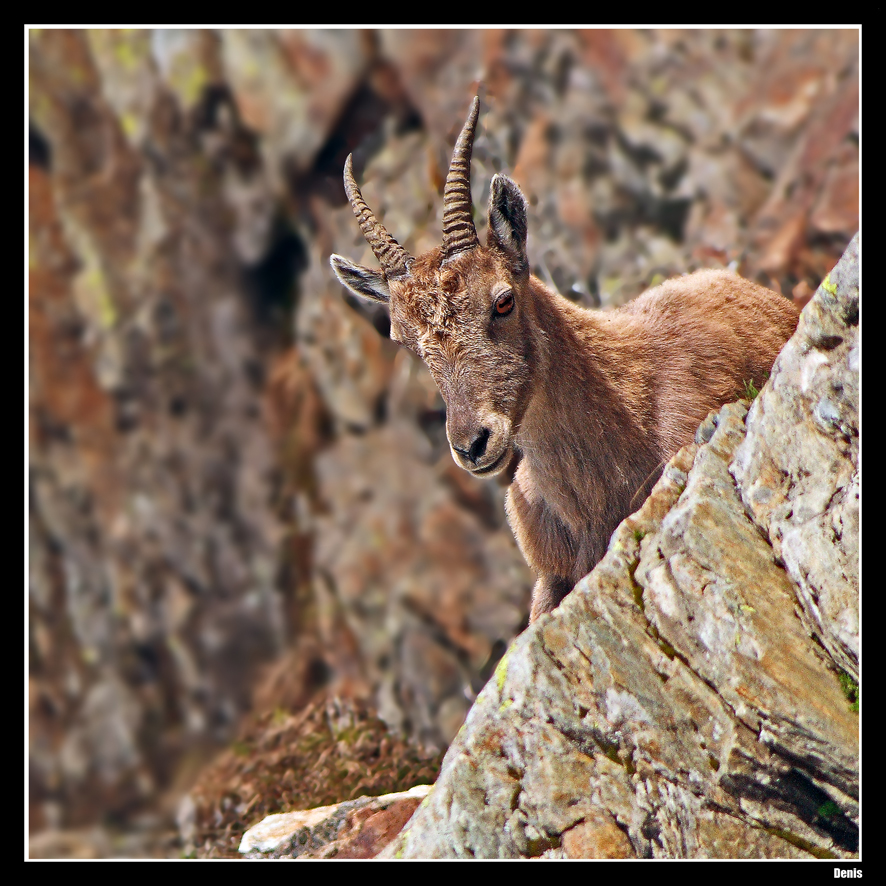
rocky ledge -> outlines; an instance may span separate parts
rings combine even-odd
[[[849,858],[857,856],[859,839],[858,608],[859,423],[858,412],[858,235],[804,311],[797,331],[774,365],[771,378],[753,402],[730,403],[701,425],[694,443],[677,453],[643,508],[619,525],[605,557],[555,612],[540,619],[517,639],[480,695],[445,757],[438,780],[404,830],[380,854],[400,858],[461,857]]]

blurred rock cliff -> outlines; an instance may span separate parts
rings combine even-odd
[[[532,579],[503,520],[503,486],[475,481],[456,468],[447,451],[443,403],[422,365],[387,339],[387,317],[347,299],[327,264],[331,251],[374,265],[344,194],[340,172],[350,152],[366,201],[413,255],[439,243],[442,188],[451,150],[473,95],[482,95],[471,182],[481,240],[490,178],[498,170],[512,175],[530,200],[529,249],[535,274],[589,308],[617,306],[667,275],[726,265],[805,304],[858,228],[858,32],[854,30],[509,31],[505,30],[39,30],[29,33],[29,803],[31,834],[103,825],[125,827],[148,815],[169,815],[200,765],[234,737],[247,711],[300,711],[323,690],[363,700],[405,741],[441,751],[449,744],[508,644],[525,627]]]

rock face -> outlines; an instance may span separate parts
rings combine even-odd
[[[523,633],[504,657],[447,753],[436,785],[401,835],[382,854],[395,857],[852,857],[858,850],[858,718],[838,680],[838,669],[857,674],[858,636],[858,242],[857,237],[804,312],[797,332],[776,363],[770,380],[749,409],[744,402],[727,405],[701,425],[695,443],[674,456],[646,504],[617,528],[605,557],[556,610]]]
[[[766,530],[776,556],[782,560],[796,589],[806,627],[820,640],[838,665],[857,680],[859,647],[858,623],[859,421],[858,413],[859,349],[856,332],[858,321],[858,235],[802,315],[797,333],[779,356],[777,376],[764,398],[756,403],[748,419],[748,438],[737,453],[733,473],[742,490],[742,500],[759,526]]]

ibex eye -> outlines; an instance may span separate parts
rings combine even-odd
[[[514,295],[509,291],[499,296],[495,303],[494,308],[495,314],[499,316],[506,316],[513,310],[514,304]]]

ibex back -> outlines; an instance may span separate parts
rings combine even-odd
[[[669,280],[615,311],[587,311],[547,288],[528,268],[526,202],[516,183],[501,174],[492,177],[486,246],[481,246],[471,217],[470,160],[479,103],[476,97],[455,149],[444,189],[443,246],[413,259],[375,218],[356,186],[350,156],[343,172],[347,194],[364,233],[382,267],[378,272],[333,254],[331,264],[340,281],[358,296],[389,305],[392,338],[422,357],[447,404],[447,435],[455,462],[477,477],[491,477],[507,469],[515,454],[520,459],[506,502],[507,515],[523,555],[537,575],[530,619],[553,609],[602,556],[617,524],[640,505],[670,457],[687,442],[710,410],[743,395],[747,381],[761,387],[779,351],[795,329],[799,315],[790,300],[729,272],[708,270]]]

